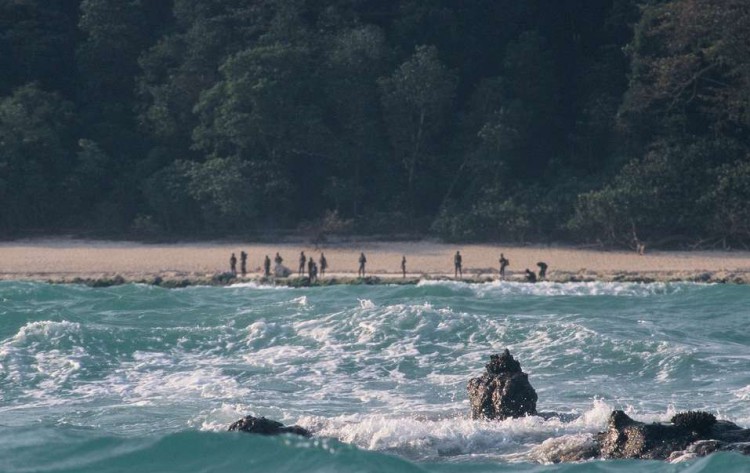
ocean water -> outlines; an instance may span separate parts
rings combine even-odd
[[[343,286],[297,289],[245,285],[173,289],[136,285],[102,288],[22,282],[0,282],[0,472],[235,472],[239,471],[318,472],[748,472],[750,457],[724,453],[680,463],[645,461],[595,461],[556,465],[546,462],[547,454],[562,445],[584,442],[603,428],[610,410],[623,409],[639,421],[667,420],[678,410],[701,409],[750,428],[750,287],[725,285],[591,283],[553,284],[423,282],[415,286]],[[534,417],[495,422],[469,420],[466,382],[481,373],[490,355],[507,347],[520,362],[539,396],[538,409],[567,415],[545,420]],[[261,415],[315,431],[313,440],[287,436],[270,438],[225,431],[229,424],[247,414]]]

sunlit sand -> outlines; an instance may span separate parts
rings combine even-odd
[[[654,251],[641,256],[631,251],[606,251],[548,246],[527,246],[519,247],[489,244],[470,244],[464,245],[429,242],[349,242],[324,245],[318,248],[304,243],[263,244],[244,242],[225,242],[148,244],[129,242],[95,241],[64,239],[37,239],[0,243],[0,279],[70,281],[76,278],[96,279],[119,275],[129,281],[145,280],[149,278],[185,278],[206,277],[228,271],[230,254],[245,251],[249,254],[247,278],[259,278],[265,254],[272,258],[278,251],[284,259],[284,264],[296,272],[300,251],[318,260],[321,251],[325,252],[329,265],[327,276],[356,277],[360,250],[367,255],[367,274],[384,278],[401,277],[400,263],[403,255],[407,257],[407,273],[409,277],[454,277],[453,256],[458,249],[463,256],[463,270],[465,279],[498,278],[498,261],[501,252],[511,261],[506,273],[507,279],[520,280],[526,268],[537,270],[536,263],[543,260],[549,265],[548,279],[563,281],[574,279],[624,280],[652,279],[657,280],[726,280],[730,282],[743,282],[750,273],[750,252],[696,251],[692,252]]]

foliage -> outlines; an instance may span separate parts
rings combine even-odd
[[[740,245],[746,249],[750,238],[750,208],[748,204],[750,200],[750,161],[738,161],[718,168],[715,173],[715,185],[710,185],[703,199],[710,216],[706,221],[705,233],[721,241],[723,247],[734,245]]]
[[[191,166],[188,170],[187,174],[190,179],[188,188],[192,197],[198,202],[202,210],[204,219],[211,227],[228,228],[247,228],[255,214],[254,210],[253,189],[248,186],[245,174],[247,168],[246,164],[235,158],[213,158],[201,164]]]
[[[67,230],[156,236],[245,234],[267,230],[300,229],[306,221],[326,231],[389,234],[424,232],[452,240],[548,241],[558,239],[630,246],[637,240],[651,245],[749,246],[747,202],[750,197],[750,13],[745,0],[580,0],[575,2],[407,0],[401,2],[277,0],[148,1],[144,0],[0,0],[0,235]]]
[[[60,179],[71,166],[72,157],[68,151],[71,147],[70,140],[73,105],[56,94],[42,91],[35,83],[15,89],[12,95],[0,100],[0,203],[0,228],[13,233],[22,228],[42,228],[52,223],[61,224],[60,215],[67,210],[62,205]]]
[[[579,197],[575,215],[569,226],[583,238],[627,245],[635,239],[644,240],[654,243],[664,240],[677,242],[687,240],[691,232],[709,230],[706,217],[710,213],[703,196],[712,183],[711,174],[706,164],[732,152],[721,143],[699,141],[691,144],[658,142],[642,159],[634,159],[627,163],[613,181],[602,189],[584,194]]]
[[[380,80],[383,106],[391,144],[395,155],[406,171],[407,197],[412,204],[416,196],[414,191],[419,179],[419,165],[436,152],[430,146],[439,140],[439,134],[445,129],[447,113],[453,97],[456,81],[452,73],[441,64],[435,47],[417,46],[413,55],[396,69],[391,76]]]
[[[159,222],[163,229],[171,233],[186,233],[199,230],[204,224],[198,203],[190,191],[191,183],[190,172],[194,163],[179,160],[154,173],[143,182],[142,190],[149,212],[142,217],[152,217],[151,222]]]

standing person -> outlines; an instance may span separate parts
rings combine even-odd
[[[458,250],[454,256],[454,279],[460,277],[462,278],[462,256],[461,256],[459,251]]]
[[[234,253],[232,253],[229,261],[230,263],[230,272],[234,275],[238,274],[237,273],[236,269],[237,259]]]
[[[308,276],[311,282],[313,279],[313,268],[315,264],[312,255],[307,263]]]
[[[499,261],[500,265],[500,271],[499,271],[501,279],[505,279],[505,269],[509,264],[509,260],[505,258],[503,253],[501,253]]]
[[[245,251],[241,251],[240,260],[240,266],[241,274],[244,278],[245,277],[247,273],[247,261],[248,255]]]
[[[313,281],[317,281],[318,277],[318,264],[313,261],[312,269],[311,274],[311,282]]]
[[[363,252],[361,252],[359,259],[359,263],[358,276],[363,278],[364,276],[365,278],[365,265],[367,261],[367,260]]]
[[[324,276],[325,272],[328,267],[328,265],[327,260],[322,252],[321,251],[320,262],[320,277]]]
[[[304,272],[307,259],[304,253],[304,251],[301,251],[299,259],[298,276],[302,276]]]
[[[283,259],[277,251],[275,258],[274,259],[275,264],[277,265],[281,265],[283,261]]]
[[[270,275],[270,269],[271,261],[268,255],[266,255],[264,261],[264,277],[268,278]]]
[[[539,276],[539,280],[545,280],[546,276],[546,273],[548,266],[545,262],[538,262],[537,265],[539,267],[539,271],[538,276]]]
[[[406,259],[405,254],[403,257],[402,255],[401,266],[402,274],[402,278],[405,278],[406,274]]]
[[[537,282],[537,277],[535,273],[531,271],[527,268],[526,270],[525,268],[525,273],[527,282],[529,282],[533,283]]]

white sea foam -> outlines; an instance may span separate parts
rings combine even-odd
[[[68,353],[64,353],[59,350],[52,350],[44,352],[39,352],[34,355],[34,367],[43,379],[39,386],[44,390],[52,390],[64,383],[70,378],[74,376],[81,369],[81,358],[86,357],[86,351],[81,347],[75,347]]]
[[[308,300],[307,296],[301,296],[291,300],[292,303],[295,303],[303,307],[308,305]]]
[[[681,285],[686,283],[675,284],[658,282],[654,283],[589,282],[567,282],[563,283],[543,281],[533,284],[500,280],[484,283],[468,283],[459,281],[441,280],[421,280],[417,283],[417,287],[425,287],[436,286],[473,291],[478,297],[487,297],[492,295],[543,296],[599,296],[646,297],[680,291]]]
[[[584,449],[587,447],[593,448],[595,445],[594,436],[590,433],[578,433],[549,438],[543,441],[540,445],[533,447],[530,451],[515,455],[516,459],[521,460],[531,460],[545,464],[557,462],[561,453]]]
[[[548,455],[553,445],[557,448],[567,444],[590,441],[592,434],[604,428],[611,407],[601,401],[596,401],[590,409],[573,421],[565,422],[556,417],[546,419],[534,416],[498,421],[471,420],[465,414],[453,415],[432,419],[417,415],[369,415],[357,414],[326,418],[305,415],[296,421],[301,425],[315,431],[319,435],[335,437],[344,442],[353,443],[367,449],[393,452],[417,459],[426,460],[449,456],[495,454],[499,455],[515,453],[522,448],[527,458],[533,452],[524,445],[539,445],[551,438],[563,440],[549,441],[548,445],[539,449],[533,449],[534,454],[541,457],[545,451]]]
[[[15,335],[0,344],[0,375],[17,385],[26,386],[26,395],[48,404],[54,404],[57,400],[51,395],[76,377],[82,365],[89,356],[83,345],[80,324],[66,321],[40,321],[24,324]]]
[[[282,367],[286,369],[291,369],[296,371],[296,366],[302,363],[310,357],[309,351],[306,347],[291,345],[285,345],[281,346],[272,346],[248,353],[242,355],[242,360],[249,365],[262,367],[273,366]]]
[[[559,296],[607,296],[630,297],[645,297],[662,294],[676,289],[666,283],[626,283],[604,282],[570,282],[566,283],[546,282],[541,282],[534,284],[498,281],[496,282],[477,285],[477,294],[483,297],[498,293],[506,295]]]
[[[77,387],[74,391],[77,395],[86,398],[110,399],[114,402],[123,402],[130,405],[151,406],[166,403],[185,401],[189,399],[240,399],[249,393],[248,387],[241,386],[235,378],[224,374],[220,366],[214,366],[218,360],[207,356],[182,354],[172,354],[141,351],[134,353],[131,360],[124,361],[108,375],[100,380]]]
[[[188,426],[206,431],[226,431],[228,425],[239,419],[248,415],[261,416],[253,411],[250,406],[240,403],[230,403],[222,402],[219,406],[200,413],[188,421]]]
[[[274,326],[275,328],[275,324],[269,324],[265,319],[261,319],[251,324],[246,328],[247,334],[245,341],[248,343],[268,337],[269,333]]]
[[[246,282],[239,282],[228,285],[227,288],[236,289],[245,289],[268,290],[290,290],[294,289],[284,285],[266,284],[260,283],[253,281],[248,281]]]
[[[739,389],[736,389],[730,392],[740,400],[742,401],[746,401],[750,400],[750,384]]]
[[[300,322],[293,325],[298,335],[309,338],[315,342],[325,345],[331,344],[332,336],[334,332],[334,327],[327,325],[322,325],[317,322],[319,321],[303,321],[305,322]]]
[[[67,321],[39,321],[28,323],[21,327],[17,334],[11,338],[10,344],[16,346],[36,342],[43,342],[52,345],[63,338],[80,334],[81,330],[81,324]]]
[[[357,299],[359,300],[360,308],[365,309],[373,309],[376,307],[375,305],[371,300],[367,299]]]
[[[242,328],[230,324],[220,327],[183,326],[160,329],[159,343],[164,344],[164,334],[184,334],[175,338],[176,350],[154,352],[139,350],[102,380],[89,383],[73,391],[83,398],[109,398],[134,405],[153,406],[185,399],[227,400],[248,395],[256,382],[267,386],[266,378],[288,390],[300,393],[300,410],[307,404],[345,403],[349,398],[367,410],[450,412],[465,408],[465,382],[471,375],[479,373],[488,353],[510,346],[534,378],[535,371],[557,369],[560,359],[579,360],[600,345],[609,350],[631,352],[630,348],[581,324],[550,316],[549,320],[511,317],[495,318],[489,315],[459,312],[427,302],[377,305],[364,309],[360,303],[342,311],[316,315],[313,319],[298,314],[288,319],[259,319]],[[49,379],[40,392],[48,392],[67,383],[80,367],[71,356],[64,364],[44,368],[60,374]],[[222,370],[222,365],[243,368],[257,374],[241,382]],[[655,367],[669,350],[649,350]],[[525,334],[513,344],[505,341],[516,332]],[[466,370],[466,366],[476,366],[476,373]],[[205,341],[195,342],[198,332]],[[74,324],[70,328],[74,331],[81,327]]]
[[[365,448],[395,453],[418,459],[456,461],[544,461],[558,449],[585,444],[593,433],[603,430],[612,409],[623,409],[638,421],[666,421],[677,411],[702,408],[745,426],[750,420],[750,391],[745,374],[741,326],[742,301],[730,306],[707,304],[693,310],[704,298],[685,285],[679,297],[646,297],[612,303],[608,299],[553,300],[546,295],[670,295],[673,287],[653,285],[559,285],[549,284],[424,282],[420,287],[299,289],[291,293],[236,289],[229,298],[223,288],[204,288],[187,293],[148,289],[147,298],[138,299],[139,286],[128,288],[126,293],[75,288],[91,299],[77,304],[68,321],[19,322],[0,343],[0,400],[3,422],[22,424],[29,415],[117,432],[177,431],[186,429],[219,430],[246,414],[262,415],[290,424],[295,423]],[[576,419],[535,417],[495,422],[469,420],[466,381],[482,372],[489,355],[509,347],[539,394],[538,410],[580,415]],[[59,312],[38,316],[57,304],[45,299],[33,317],[59,318]],[[729,294],[742,294],[742,287],[725,287]]]

